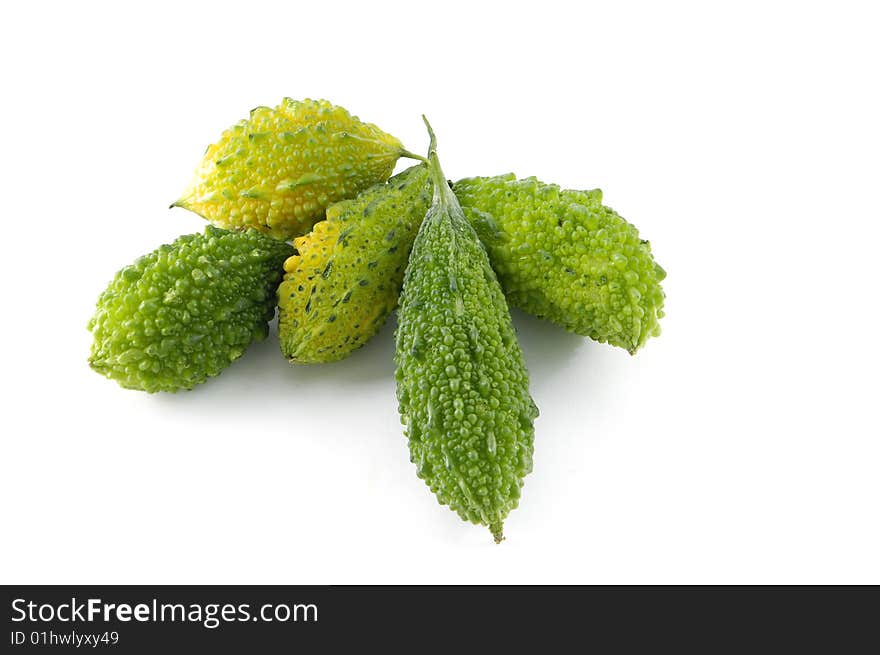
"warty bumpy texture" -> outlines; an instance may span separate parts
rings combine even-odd
[[[466,520],[488,526],[498,543],[503,537],[503,520],[518,503],[524,476],[532,470],[534,420],[539,413],[528,391],[528,375],[504,296],[485,251],[442,176],[434,152],[431,157],[435,199],[418,233],[406,272],[398,315],[399,324],[396,335],[397,391],[400,412],[417,472],[439,499]]]
[[[230,232],[209,225],[204,233],[182,236],[169,245],[164,245],[119,271],[98,300],[96,311],[88,326],[94,337],[89,362],[93,369],[125,387],[152,392],[188,389],[219,373],[242,354],[252,342],[265,337],[275,309],[275,291],[282,274],[282,263],[294,251],[291,246],[254,231]]]
[[[660,284],[667,273],[654,261],[649,242],[640,238],[638,230],[609,208],[602,205],[601,191],[574,191],[543,183],[532,177],[520,180],[509,174],[496,177],[477,177],[460,180],[454,184],[454,190],[466,215],[479,234],[490,255],[495,270],[511,304],[539,317],[548,319],[573,332],[635,352],[651,337],[660,334],[659,319],[663,317],[664,293]]]
[[[344,358],[371,338],[384,323],[387,316],[395,308],[415,235],[431,201],[429,177],[426,165],[422,164],[410,168],[390,179],[363,192],[355,199],[334,204],[327,209],[325,220],[316,224],[311,233],[293,241],[298,253],[284,263],[285,277],[278,289],[279,321],[279,337],[283,354],[291,361],[301,363],[329,362]]]
[[[508,175],[495,178],[469,178],[455,184],[465,215],[481,239],[511,304],[539,317],[549,319],[570,331],[635,352],[651,337],[660,334],[659,319],[663,317],[664,294],[660,284],[666,273],[654,260],[648,242],[639,238],[638,230],[602,203],[601,191],[567,191],[531,178],[520,180]],[[371,265],[350,256],[352,251],[337,242],[343,229],[340,223],[332,221],[318,223],[312,233],[295,242],[302,255],[288,259],[286,281],[280,290],[282,348],[291,361],[312,362],[340,360],[374,335],[395,303],[402,281],[393,257],[386,253],[377,269],[377,253],[382,252],[381,242],[360,243],[388,220],[383,210],[354,224],[351,229],[357,243],[372,254],[366,259]],[[395,206],[395,217],[405,217],[402,228],[394,231],[395,254],[405,262],[418,226],[417,211],[423,211],[431,188],[430,178],[410,176],[406,196],[387,196],[386,202]],[[346,200],[327,212],[353,222],[356,206],[379,203],[378,196],[389,194],[391,185],[371,188],[368,196],[349,205]],[[369,288],[368,303],[346,306],[339,291],[340,283],[355,280]],[[335,263],[327,273],[332,280],[320,278],[333,257],[344,263],[345,276],[335,275]],[[417,196],[412,184],[418,181],[426,186]],[[321,311],[310,317],[312,306],[333,310]],[[333,324],[323,323],[317,318],[322,315]],[[309,318],[306,323],[295,316]]]
[[[362,122],[342,108],[323,100],[295,101],[287,98],[276,108],[258,107],[244,120],[224,132],[218,142],[208,147],[189,187],[173,205],[188,209],[226,229],[254,228],[279,239],[289,239],[306,233],[323,215],[325,208],[333,202],[352,197],[372,185],[388,178],[403,150],[401,142],[372,124]]]

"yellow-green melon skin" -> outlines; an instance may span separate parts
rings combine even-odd
[[[320,363],[344,359],[376,334],[395,307],[415,235],[431,201],[431,186],[426,166],[421,163],[393,177],[387,183],[375,185],[355,198],[337,203],[328,208],[325,220],[317,223],[309,234],[294,240],[297,253],[286,260],[284,280],[278,288],[279,322],[279,338],[283,354],[293,363]]]
[[[250,117],[225,131],[217,142],[209,146],[188,187],[173,205],[185,208],[226,229],[252,228],[279,239],[288,240],[308,232],[330,204],[356,195],[365,189],[388,178],[403,150],[401,142],[372,124],[363,122],[344,109],[323,100],[294,101],[288,98],[275,108],[259,107],[251,111]]]

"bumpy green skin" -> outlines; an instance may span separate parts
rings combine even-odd
[[[663,269],[654,261],[648,242],[640,239],[637,229],[602,204],[601,191],[568,191],[532,178],[517,181],[512,174],[493,178],[469,178],[455,184],[465,215],[480,237],[511,304],[539,317],[549,319],[576,333],[635,352],[652,336],[660,334],[659,319],[663,317]],[[317,224],[313,233],[295,241],[302,254],[291,263],[280,292],[282,347],[286,356],[297,362],[331,361],[345,357],[374,335],[395,303],[402,282],[395,262],[384,257],[381,268],[374,271],[336,242],[343,229],[338,216],[351,220],[357,206],[342,202],[328,210],[328,220]],[[339,280],[350,283],[354,279],[367,281],[369,292],[357,306],[343,306]],[[395,230],[394,244],[398,254],[409,251],[416,228]],[[371,222],[366,230],[352,227],[355,238],[365,235],[372,241],[364,246],[374,254],[382,249],[371,233],[377,225]],[[410,198],[396,203],[411,218],[414,209],[423,210],[425,194]],[[321,278],[330,259],[340,257],[346,274],[337,277],[334,263],[329,283]],[[305,322],[307,303],[314,297],[312,304],[324,307]],[[376,263],[375,254],[368,261]]]
[[[397,390],[399,408],[418,476],[424,480],[440,501],[468,521],[488,526],[499,543],[502,538],[502,524],[509,511],[517,507],[524,476],[532,470],[534,422],[538,412],[528,390],[528,375],[503,293],[484,249],[444,180],[435,172],[435,198],[417,236],[406,273],[398,314],[399,326],[396,334]]]
[[[609,208],[602,205],[601,191],[571,191],[530,178],[519,180],[509,174],[496,177],[477,177],[460,180],[454,184],[454,190],[466,215],[479,234],[490,255],[495,270],[511,304],[539,317],[548,319],[573,332],[635,352],[651,337],[660,334],[659,319],[663,317],[664,294],[661,285],[666,273],[653,259],[649,243],[639,237],[638,230]]]
[[[251,342],[264,338],[274,311],[274,292],[282,274],[282,262],[294,251],[291,246],[251,230],[239,234],[208,226],[203,234],[186,235],[140,258],[120,271],[98,299],[96,312],[88,326],[94,337],[89,361],[92,368],[126,388],[155,392],[188,389],[219,373],[242,354]]]
[[[312,363],[335,361],[346,357],[372,337],[384,323],[387,316],[396,306],[412,244],[431,201],[431,189],[427,167],[422,164],[410,168],[382,184],[376,185],[352,200],[340,202],[328,208],[326,220],[318,223],[310,234],[295,240],[299,254],[285,261],[285,278],[278,289],[279,319],[279,336],[283,353],[291,362]]]

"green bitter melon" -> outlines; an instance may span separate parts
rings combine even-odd
[[[428,163],[434,183],[433,202],[419,230],[406,271],[400,303],[396,339],[396,374],[399,409],[418,476],[423,479],[439,500],[468,521],[488,526],[497,542],[503,539],[503,520],[518,503],[524,476],[532,470],[534,420],[539,413],[528,391],[528,375],[503,293],[484,249],[442,175],[433,135]]]
[[[611,209],[602,205],[602,191],[563,190],[556,185],[542,183],[533,177],[520,180],[509,174],[496,177],[477,177],[460,180],[454,184],[454,190],[466,215],[486,247],[510,304],[536,316],[548,319],[573,332],[623,348],[634,354],[649,338],[660,334],[659,319],[663,317],[664,294],[661,285],[666,273],[654,260],[649,242],[640,238],[638,230]]]
[[[203,234],[186,235],[146,255],[119,271],[97,301],[96,311],[88,326],[94,336],[89,363],[94,370],[116,381],[123,387],[151,392],[188,389],[219,373],[241,355],[252,342],[265,337],[275,310],[274,293],[282,274],[282,263],[294,251],[290,245],[254,231],[230,232],[209,225]]]

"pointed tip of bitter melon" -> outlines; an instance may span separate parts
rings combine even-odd
[[[503,523],[494,523],[489,526],[489,528],[492,533],[494,540],[496,544],[500,544],[505,538],[503,534]]]

